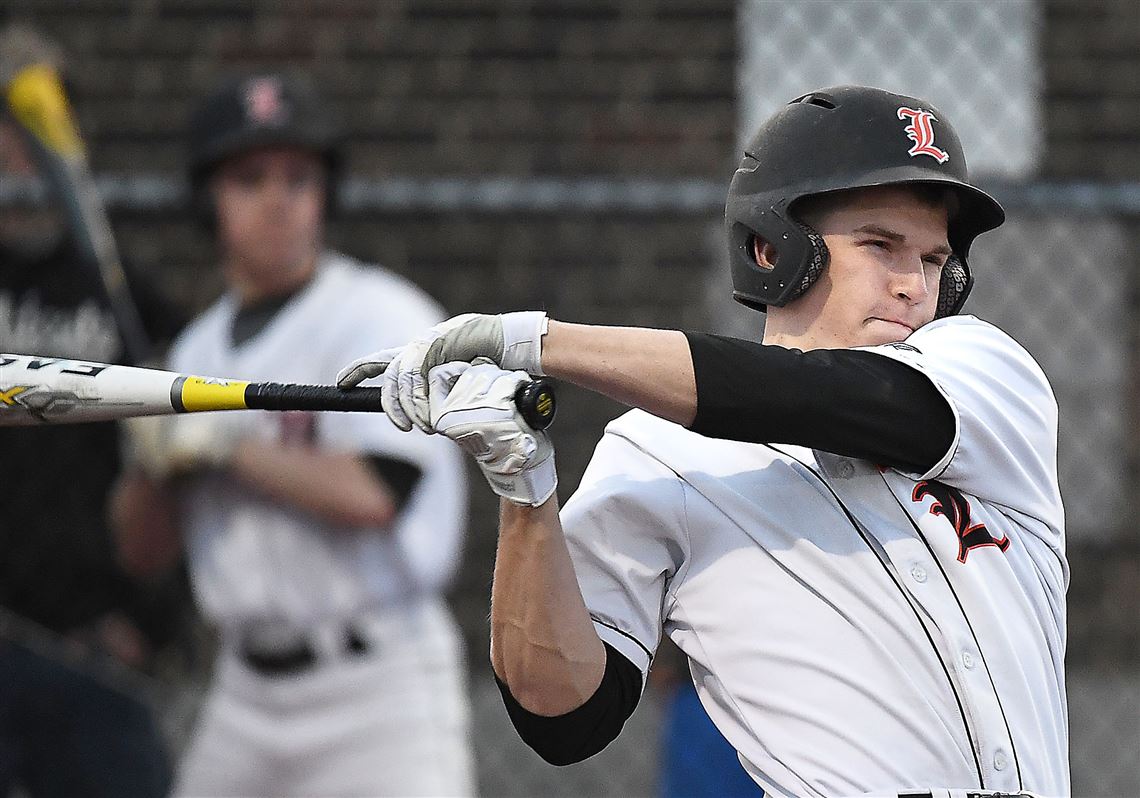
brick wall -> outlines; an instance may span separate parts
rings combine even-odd
[[[84,131],[92,142],[94,159],[105,171],[179,168],[178,134],[189,102],[229,71],[268,68],[304,69],[332,96],[350,135],[354,168],[368,175],[392,172],[426,174],[640,173],[661,169],[668,174],[706,175],[720,167],[732,129],[734,33],[732,0],[674,2],[455,0],[314,0],[308,3],[195,0],[12,0],[9,16],[31,19],[62,41],[72,59],[72,76]]]
[[[1042,47],[1045,55],[1046,79],[1047,169],[1052,176],[1087,180],[1132,181],[1140,179],[1140,162],[1134,150],[1140,135],[1140,14],[1131,0],[1045,0],[1045,23]]]

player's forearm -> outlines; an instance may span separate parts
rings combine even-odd
[[[492,593],[491,626],[491,653],[493,668],[520,704],[532,713],[549,716],[562,715],[583,705],[597,690],[605,670],[606,654],[584,604],[561,527],[555,498],[536,509],[502,501],[499,542]]]
[[[326,521],[346,526],[383,527],[390,525],[398,509],[395,497],[380,481],[362,458],[350,453],[332,453],[247,439],[237,446],[230,467],[236,478],[270,498],[289,504]]]
[[[697,401],[696,382],[688,342],[684,334],[678,331],[573,324],[551,320],[542,344],[542,367],[547,374],[603,394],[621,403],[638,408],[683,425],[689,425],[696,415]]]

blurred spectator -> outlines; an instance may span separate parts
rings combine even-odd
[[[105,518],[106,497],[119,469],[118,430],[114,423],[0,429],[0,450],[7,465],[0,497],[0,735],[0,797],[16,790],[28,796],[119,796],[141,798],[165,794],[170,780],[167,753],[151,714],[127,668],[147,668],[152,652],[177,630],[178,591],[168,583],[139,587],[117,565]],[[0,206],[0,351],[109,362],[122,361],[123,342],[95,268],[78,254],[74,234],[57,206],[31,201]],[[44,171],[43,153],[33,148],[29,135],[9,113],[5,99],[0,110],[0,180],[31,187]],[[29,28],[11,27],[0,33],[0,86],[29,63],[59,64],[58,49]],[[154,301],[135,297],[158,335],[157,319],[170,318]]]
[[[141,573],[160,570],[186,549],[199,608],[219,631],[220,652],[197,730],[179,769],[176,792],[185,795],[465,795],[475,789],[461,637],[441,594],[458,563],[466,506],[463,466],[458,450],[445,439],[399,432],[383,415],[247,412],[152,419],[135,425],[137,473],[121,482],[116,509],[124,555]],[[168,362],[172,370],[282,382],[330,383],[340,363],[385,340],[393,346],[444,316],[437,304],[407,280],[322,248],[323,221],[334,198],[341,149],[327,113],[307,83],[268,73],[226,83],[203,102],[190,125],[190,175],[197,210],[214,236],[229,291],[177,339]]]

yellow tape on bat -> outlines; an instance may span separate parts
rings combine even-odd
[[[246,390],[249,381],[223,380],[191,376],[177,382],[172,397],[176,408],[188,412],[220,410],[247,409]]]

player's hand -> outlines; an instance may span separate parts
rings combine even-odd
[[[527,424],[515,407],[514,396],[519,385],[530,380],[526,371],[507,371],[480,358],[479,363],[452,362],[434,367],[430,373],[430,422],[435,430],[453,440],[474,457],[491,487],[499,496],[521,505],[539,506],[549,499],[557,485],[553,446],[546,431],[536,431]]]
[[[435,367],[446,363],[460,361],[470,363],[479,358],[484,358],[509,371],[520,370],[532,375],[541,375],[541,338],[547,327],[547,315],[540,311],[526,311],[495,315],[467,314],[455,317],[435,326],[405,346],[382,350],[349,363],[337,374],[337,385],[342,388],[354,387],[366,379],[382,375],[382,405],[387,415],[397,427],[406,431],[415,426],[426,432],[431,432],[429,395],[431,386],[425,376]]]
[[[242,437],[241,428],[230,412],[208,412],[197,414],[130,418],[125,420],[124,456],[127,463],[139,468],[153,479],[163,480],[203,470],[224,468],[228,466]]]

